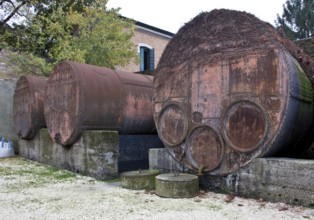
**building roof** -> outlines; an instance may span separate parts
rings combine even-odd
[[[171,32],[155,27],[151,25],[149,25],[145,23],[131,19],[132,20],[139,29],[145,30],[155,34],[163,36],[168,38],[172,38],[175,34]],[[124,17],[126,16],[119,15],[120,18],[130,19],[131,18]]]
[[[142,22],[136,21],[134,20],[136,26],[140,29],[142,29],[153,33],[159,35],[169,38],[172,38],[174,35],[174,33],[158,28],[144,23]]]

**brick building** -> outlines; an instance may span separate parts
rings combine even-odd
[[[150,72],[154,70],[157,66],[160,58],[166,46],[173,36],[174,34],[170,32],[158,28],[141,22],[135,21],[136,29],[132,41],[137,46],[137,50],[139,57],[139,63],[134,63],[136,62],[131,63],[126,66],[122,67],[116,67],[116,69],[121,70],[132,72]]]

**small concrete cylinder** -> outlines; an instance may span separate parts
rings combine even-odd
[[[137,190],[154,190],[155,188],[155,177],[159,174],[159,170],[140,170],[138,171],[131,171],[125,172],[120,175],[122,188]]]
[[[167,173],[165,174],[161,174],[157,176],[156,177],[155,188],[156,186],[156,193],[158,196],[170,198],[189,198],[197,196],[199,191],[199,181],[198,176],[190,174],[182,173],[177,174],[171,173]]]

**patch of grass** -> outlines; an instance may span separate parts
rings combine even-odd
[[[46,184],[69,181],[75,180],[76,174],[69,171],[62,170],[57,168],[35,162],[21,158],[14,158],[10,159],[6,159],[3,167],[0,160],[0,176],[8,180],[14,180],[14,184],[6,185],[11,190],[16,190],[20,188],[20,184],[22,184],[24,188],[28,188],[41,187]]]
[[[40,177],[44,177],[42,178],[49,177],[58,181],[61,180],[65,180],[73,178],[77,177],[76,176],[76,174],[68,171],[57,169],[59,168],[50,167],[46,167],[46,169],[40,172],[35,173]]]

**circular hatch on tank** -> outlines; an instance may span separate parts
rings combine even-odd
[[[221,162],[223,157],[224,149],[222,140],[219,134],[211,127],[207,125],[202,125],[193,129],[190,134],[187,141],[188,152],[192,161],[193,167],[198,168],[202,167],[203,171],[210,171],[216,168]]]
[[[254,103],[245,101],[241,101],[236,103],[229,107],[225,115],[223,129],[224,136],[226,140],[234,150],[241,152],[249,152],[257,149],[264,138],[266,134],[266,124],[267,126],[266,117],[264,111],[258,106]]]
[[[158,132],[160,137],[166,144],[170,146],[174,146],[180,144],[185,138],[187,134],[188,130],[188,122],[186,114],[182,108],[179,105],[175,104],[170,104],[163,109],[160,115],[159,120]]]

